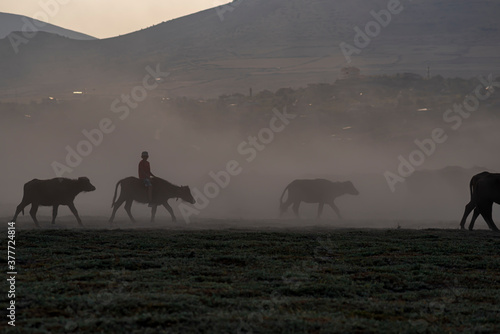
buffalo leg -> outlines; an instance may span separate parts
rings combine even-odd
[[[14,222],[16,221],[18,216],[20,212],[24,210],[24,209],[29,203],[23,201],[17,206],[15,214],[11,221]]]
[[[77,210],[75,206],[74,207],[74,203],[70,203],[69,205],[68,203],[68,206],[76,218],[79,225],[82,226],[83,226],[82,222],[80,218]]]
[[[154,222],[156,213],[157,211],[157,205],[153,205],[151,209],[151,222]]]
[[[334,210],[337,215],[339,219],[342,219],[342,217],[338,208],[334,203],[335,202],[331,202],[330,204],[329,202],[330,207]]]
[[[317,220],[318,218],[319,220],[321,216],[323,211],[324,205],[324,203],[319,203],[318,208]]]
[[[472,231],[476,220],[480,214],[480,212],[479,208],[476,207],[474,210],[473,216],[471,221],[469,225],[469,230]]]
[[[300,204],[301,202],[299,201],[297,201],[293,203],[293,207],[292,208],[294,213],[297,218],[301,218],[299,216],[299,210]]]
[[[488,225],[490,229],[495,230],[493,231],[498,231],[498,229],[493,221],[492,216],[492,207],[493,203],[492,202],[485,205],[483,205],[479,208],[483,217]]]
[[[284,203],[281,203],[280,208],[280,217],[284,214],[292,203],[290,200],[288,200]]]
[[[465,225],[467,218],[472,211],[476,207],[475,202],[474,204],[471,200],[465,207],[465,210],[462,218],[460,223],[460,227],[461,229],[465,229]],[[470,227],[469,228],[470,230]]]
[[[127,200],[124,207],[129,217],[134,224],[136,222],[133,216],[132,217],[131,209],[133,201],[134,200]]]
[[[31,206],[30,213],[30,215],[35,223],[36,226],[39,227],[39,223],[36,217],[36,215],[38,208],[39,204],[35,202],[33,202]]]
[[[57,216],[58,212],[58,205],[54,205],[53,207],[52,218],[52,222],[50,223],[55,224],[55,220]]]
[[[177,221],[172,208],[166,201],[163,205],[170,214],[172,218],[172,221],[175,222]]]
[[[113,204],[113,209],[112,214],[109,220],[110,223],[112,223],[115,217],[115,215],[120,206],[125,202],[125,200],[120,198]]]

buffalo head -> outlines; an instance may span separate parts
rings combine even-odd
[[[181,186],[180,189],[179,196],[182,200],[187,202],[191,204],[195,204],[196,201],[195,200],[191,193],[190,188],[187,186]]]
[[[348,181],[344,183],[346,188],[345,189],[347,194],[355,195],[359,195],[359,192],[355,187],[351,181]]]
[[[94,191],[96,190],[95,186],[91,184],[89,178],[85,177],[79,177],[78,179],[78,183],[82,190],[82,191],[87,192]]]

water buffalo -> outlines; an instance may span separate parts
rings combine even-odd
[[[33,179],[25,184],[22,201],[17,207],[15,214],[11,221],[16,221],[20,212],[24,212],[24,208],[31,203],[30,215],[38,228],[39,224],[36,215],[39,206],[53,206],[52,224],[54,224],[57,214],[59,205],[67,205],[75,216],[80,226],[84,226],[83,225],[74,204],[74,198],[81,192],[87,192],[94,191],[96,188],[92,185],[87,177],[81,177],[77,179],[57,178],[46,180]]]
[[[487,223],[489,228],[495,231],[499,231],[492,218],[492,207],[494,202],[500,204],[500,174],[496,173],[483,172],[478,174],[477,174],[471,178],[469,185],[471,197],[470,201],[466,206],[460,225],[461,229],[464,229],[468,215],[474,210],[473,216],[468,230],[473,230],[474,224],[480,213]]]
[[[128,177],[117,182],[115,189],[112,205],[113,210],[109,222],[113,222],[116,212],[121,205],[125,202],[125,209],[132,222],[136,222],[131,213],[131,208],[133,201],[141,203],[149,203],[148,195],[148,191],[141,180],[135,177]],[[151,179],[153,188],[152,201],[153,206],[152,207],[151,222],[154,221],[158,204],[159,205],[163,205],[171,215],[173,221],[176,222],[176,218],[172,209],[167,201],[172,198],[179,198],[194,205],[195,201],[188,186],[176,186],[165,180],[156,177]],[[121,186],[120,196],[116,200],[118,185]]]
[[[280,201],[280,215],[286,212],[289,206],[293,204],[293,210],[296,216],[299,217],[298,210],[301,202],[312,203],[319,203],[318,208],[318,213],[317,218],[320,218],[323,210],[324,204],[328,204],[333,209],[340,219],[342,218],[338,208],[334,203],[334,200],[338,197],[345,194],[358,195],[358,191],[354,186],[351,181],[343,182],[334,182],[323,179],[314,179],[310,180],[307,179],[303,180],[294,180],[286,187],[281,196]],[[288,189],[288,197],[285,203],[283,201],[283,197]]]

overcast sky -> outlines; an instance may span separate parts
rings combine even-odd
[[[113,37],[142,29],[172,19],[231,2],[227,0],[145,0],[139,1],[133,0],[0,0],[0,12],[18,14],[46,21],[42,18],[48,17],[48,22],[52,24],[100,38]]]

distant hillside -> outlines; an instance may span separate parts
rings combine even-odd
[[[56,34],[61,36],[79,40],[90,40],[95,38],[91,36],[63,28],[47,23],[36,20],[25,16],[0,12],[0,39],[7,37],[10,33],[26,31],[31,32],[33,26],[40,31]]]
[[[367,24],[376,20],[370,13],[387,9],[388,0],[244,0],[233,2],[230,6],[207,10],[126,35],[105,40],[77,41],[41,33],[20,48],[20,54],[14,54],[8,40],[0,40],[0,89],[0,98],[44,96],[50,94],[64,96],[75,90],[85,90],[89,93],[108,95],[121,94],[140,82],[146,73],[145,67],[159,65],[161,70],[170,72],[169,79],[151,94],[201,96],[210,96],[230,92],[247,92],[250,86],[256,91],[283,87],[295,87],[317,82],[332,82],[340,76],[342,66],[356,66],[365,74],[411,72],[426,76],[427,66],[433,75],[472,77],[487,73],[498,75],[500,59],[500,21],[497,17],[500,12],[500,2],[493,0],[423,0],[403,1],[385,27],[381,27],[348,63],[339,46],[342,41],[355,46],[355,26],[364,30]]]

